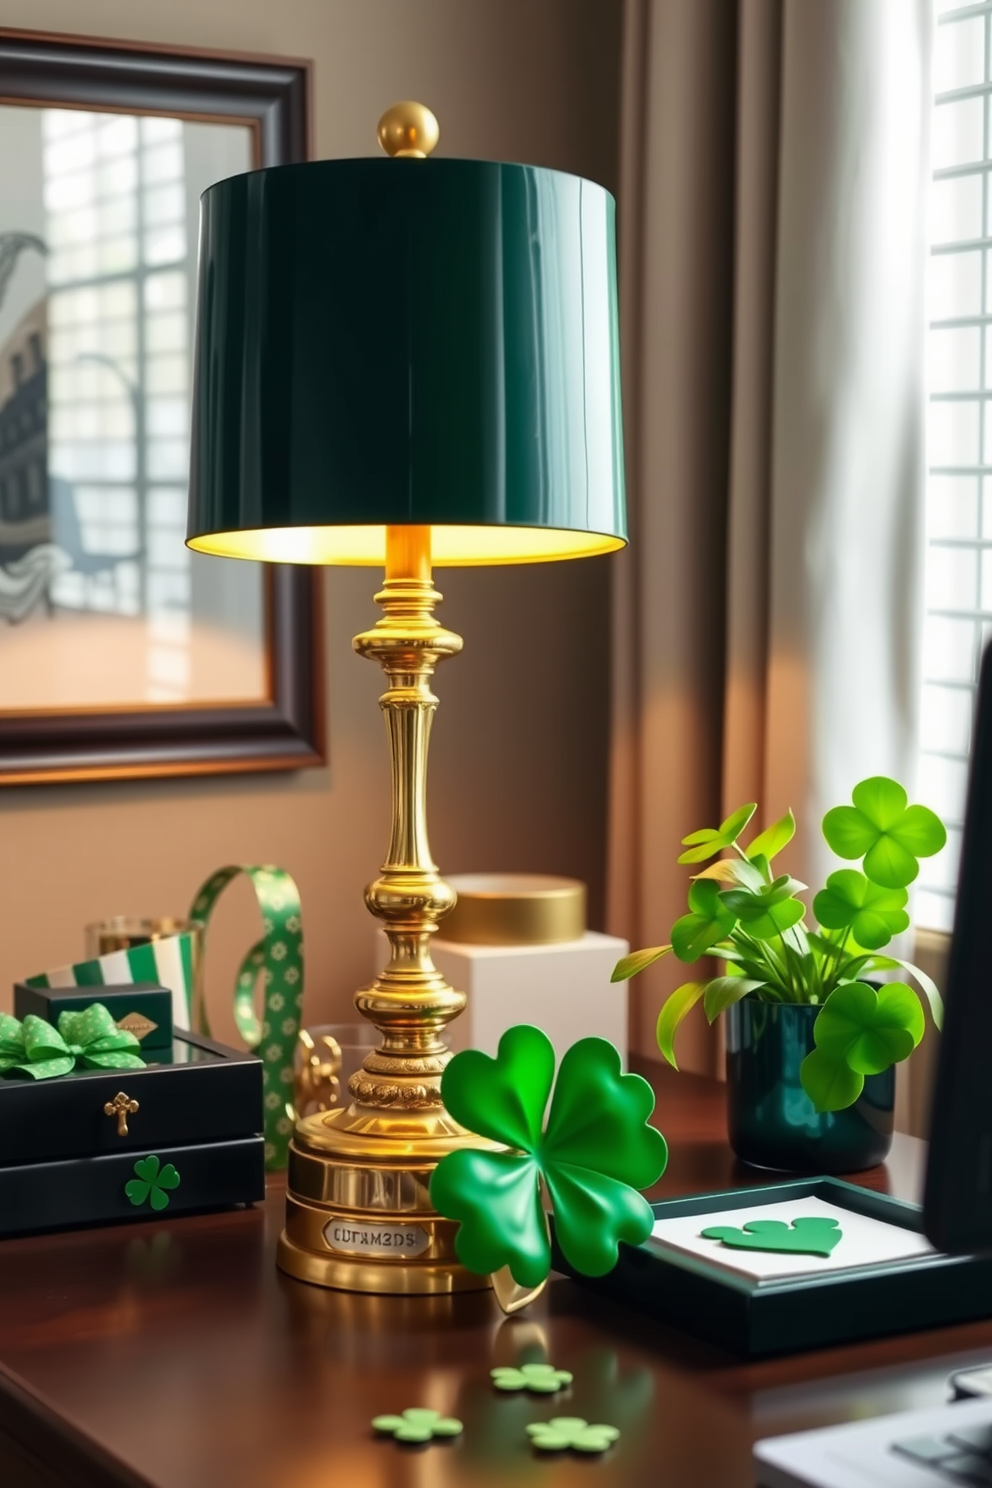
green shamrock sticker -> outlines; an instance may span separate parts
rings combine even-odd
[[[701,1231],[703,1238],[719,1240],[728,1247],[755,1251],[806,1254],[828,1257],[842,1238],[843,1233],[836,1219],[828,1217],[796,1218],[791,1225],[772,1219],[748,1221],[740,1228],[725,1226],[714,1226]]]
[[[557,1393],[572,1382],[573,1377],[570,1372],[557,1369],[548,1363],[525,1363],[518,1367],[500,1366],[491,1370],[491,1377],[496,1388],[503,1391],[516,1391],[527,1390],[537,1393]]]
[[[587,1423],[583,1418],[571,1417],[560,1417],[549,1421],[529,1424],[526,1429],[534,1448],[544,1451],[559,1451],[570,1449],[588,1453],[604,1453],[620,1435],[618,1428],[608,1425]]]
[[[141,1207],[147,1200],[155,1211],[161,1211],[169,1205],[169,1191],[177,1188],[181,1182],[179,1173],[171,1163],[161,1166],[159,1156],[150,1155],[134,1163],[134,1171],[137,1176],[125,1184],[125,1192],[132,1206]]]
[[[881,1073],[910,1055],[922,1039],[926,1022],[919,998],[907,984],[899,982],[886,983],[878,991],[864,982],[849,982],[838,985],[819,1011],[813,1027],[814,1049],[803,1061],[799,1071],[802,1085],[819,1112],[842,1109],[852,1104],[863,1090],[865,1076]]]
[[[371,1423],[372,1429],[378,1433],[391,1435],[397,1441],[408,1443],[425,1443],[435,1438],[452,1438],[462,1433],[463,1423],[455,1418],[444,1417],[436,1410],[425,1408],[407,1408],[399,1415],[379,1415]]]
[[[833,808],[823,817],[822,830],[828,844],[842,859],[864,858],[864,873],[876,884],[889,889],[904,888],[918,876],[918,858],[930,856],[940,851],[946,842],[946,832],[939,818],[928,808],[921,805],[908,805],[907,793],[898,783],[885,777],[871,777],[859,783],[852,792],[853,805]]]
[[[619,1054],[611,1044],[598,1038],[581,1039],[565,1052],[555,1085],[555,1055],[546,1034],[528,1025],[516,1025],[501,1036],[496,1059],[471,1049],[450,1060],[442,1076],[442,1095],[450,1115],[469,1130],[512,1149],[501,1153],[465,1147],[442,1158],[432,1176],[429,1195],[438,1212],[461,1223],[454,1243],[459,1258],[469,1270],[486,1275],[507,1267],[518,1286],[537,1288],[550,1273],[551,1241],[541,1196],[544,1184],[553,1204],[557,1241],[570,1264],[583,1275],[603,1276],[616,1264],[619,1240],[640,1245],[651,1233],[654,1213],[638,1190],[652,1185],[665,1169],[668,1148],[661,1133],[646,1124],[655,1104],[652,1089],[640,1076],[622,1073]],[[554,1084],[546,1129],[541,1123]]]

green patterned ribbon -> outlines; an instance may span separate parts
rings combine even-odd
[[[60,1014],[57,1027],[30,1013],[22,1022],[7,1014],[0,1014],[0,1072],[19,1070],[39,1080],[70,1074],[78,1061],[88,1068],[145,1068],[145,1061],[138,1052],[140,1044],[134,1035],[117,1027],[112,1015],[104,1005],[96,1003],[81,1011],[65,1011]]]
[[[250,879],[262,917],[264,936],[245,954],[238,972],[234,996],[234,1018],[246,1046],[259,1052],[263,1061],[265,1158],[268,1170],[285,1168],[293,1125],[284,1108],[292,1101],[294,1051],[300,1027],[304,982],[302,924],[299,890],[290,875],[276,866],[231,866],[217,870],[201,887],[193,902],[189,918],[201,923],[205,929],[219,896],[233,879],[243,873]],[[263,1017],[260,1022],[254,1010],[254,993],[259,976],[263,984]],[[201,1000],[197,1015],[200,1032],[210,1035],[206,1009]]]

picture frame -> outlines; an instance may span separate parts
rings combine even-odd
[[[0,785],[304,768],[325,763],[320,573],[302,565],[266,565],[256,580],[262,594],[253,662],[261,681],[256,695],[237,698],[194,697],[187,701],[130,699],[65,706],[55,697],[50,705],[0,707]],[[250,133],[250,168],[305,161],[309,152],[309,66],[307,62],[0,29],[0,108],[89,111],[100,116],[123,114],[142,120],[180,120],[186,123],[237,126]],[[0,623],[0,670],[4,664],[4,629]],[[140,429],[135,412],[134,441],[136,449]],[[89,363],[110,360],[90,354]]]
[[[992,1256],[950,1256],[937,1251],[817,1273],[815,1259],[802,1274],[763,1279],[736,1272],[715,1261],[676,1251],[651,1239],[637,1247],[621,1244],[618,1265],[604,1277],[590,1278],[575,1273],[556,1245],[553,1264],[579,1284],[743,1356],[762,1357],[851,1343],[874,1337],[972,1321],[992,1315]],[[815,1200],[922,1237],[922,1208],[835,1178],[814,1177],[743,1189],[695,1195],[651,1204],[656,1221],[695,1217],[702,1231],[708,1217],[736,1210],[747,1216],[762,1206]]]

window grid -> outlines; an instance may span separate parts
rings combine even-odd
[[[925,627],[920,796],[942,815],[949,829],[949,849],[922,864],[915,909],[917,924],[940,929],[951,929],[978,668],[983,644],[992,634],[992,342],[992,187],[992,2],[960,6],[938,0],[935,43],[934,162],[930,217],[931,264],[928,363],[927,609]]]

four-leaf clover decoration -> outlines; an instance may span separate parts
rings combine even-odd
[[[573,1376],[569,1371],[557,1369],[548,1363],[524,1363],[518,1367],[500,1366],[491,1370],[491,1377],[496,1389],[504,1391],[516,1391],[527,1390],[537,1393],[557,1393],[572,1382]]]
[[[442,1416],[440,1412],[426,1408],[406,1408],[400,1416],[384,1414],[373,1419],[371,1426],[377,1433],[390,1435],[397,1441],[409,1443],[425,1443],[434,1438],[450,1438],[461,1434],[463,1427],[462,1422],[454,1418]]]
[[[529,1424],[526,1429],[534,1447],[541,1450],[559,1451],[571,1448],[583,1452],[597,1453],[606,1451],[620,1436],[619,1430],[614,1426],[588,1423],[582,1418],[574,1417],[558,1417],[549,1421]]]
[[[134,1171],[137,1177],[130,1180],[125,1186],[125,1192],[131,1204],[137,1208],[148,1201],[154,1210],[161,1211],[169,1205],[169,1191],[177,1188],[181,1182],[179,1173],[171,1163],[162,1166],[158,1156],[150,1155],[134,1163]]]
[[[542,1183],[553,1203],[557,1240],[567,1260],[580,1274],[603,1276],[616,1264],[619,1240],[639,1245],[652,1233],[653,1211],[638,1189],[648,1187],[659,1178],[667,1163],[667,1146],[661,1133],[646,1124],[655,1103],[650,1085],[637,1075],[622,1073],[618,1051],[604,1039],[585,1038],[570,1046],[562,1060],[545,1130],[541,1122],[554,1083],[555,1055],[547,1035],[528,1025],[517,1025],[503,1033],[495,1059],[473,1049],[458,1054],[448,1063],[442,1078],[442,1097],[455,1120],[487,1140],[504,1143],[510,1149],[499,1153],[464,1147],[444,1157],[433,1173],[429,1193],[437,1212],[461,1223],[454,1243],[459,1258],[469,1270],[488,1275],[506,1266],[519,1286],[538,1287],[550,1273],[551,1251],[548,1224],[542,1202]]]
[[[863,982],[851,982],[838,985],[820,1010],[813,1026],[814,1050],[804,1059],[800,1068],[800,1082],[819,1112],[845,1109],[861,1095],[865,1076],[877,1074],[908,1057],[923,1038],[925,1020],[919,998],[907,984],[899,982],[886,983],[878,990]]]

